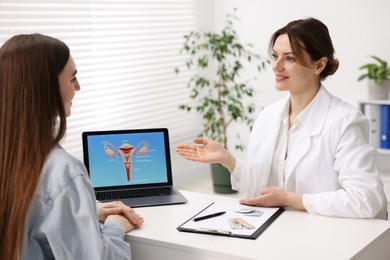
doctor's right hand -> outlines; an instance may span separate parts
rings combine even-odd
[[[196,138],[192,140],[197,145],[181,144],[177,146],[176,151],[179,155],[183,156],[185,159],[198,162],[207,163],[218,163],[225,167],[231,171],[234,169],[235,163],[235,158],[222,146],[218,143],[212,140],[203,138]]]

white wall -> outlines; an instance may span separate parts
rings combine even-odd
[[[339,70],[331,77],[324,82],[329,91],[356,106],[359,99],[367,98],[366,89],[366,82],[358,82],[357,78],[360,74],[358,67],[369,60],[368,56],[372,54],[379,56],[390,62],[390,2],[386,0],[373,0],[369,1],[363,0],[293,0],[266,1],[252,0],[215,0],[215,18],[221,23],[224,13],[231,12],[235,6],[238,10],[237,13],[242,21],[236,28],[243,42],[251,42],[259,49],[259,53],[266,55],[269,39],[273,32],[285,25],[292,20],[309,17],[313,17],[321,20],[328,26],[336,52],[336,56],[340,62]],[[280,96],[273,89],[274,85],[271,68],[259,87],[265,93],[260,99],[260,103],[265,105],[271,103]]]
[[[186,189],[191,189],[192,184],[197,183],[201,180],[210,177],[211,172],[209,164],[198,163],[185,160],[181,156],[177,155],[175,151],[175,147],[171,147],[171,155],[173,176],[173,180],[176,187]],[[198,0],[196,8],[197,8],[198,20],[199,27],[205,30],[211,30],[215,27],[214,10],[214,1],[206,0]],[[202,124],[202,120],[199,114],[198,120],[200,125]],[[191,143],[193,140],[187,140],[187,143]]]
[[[282,27],[292,20],[309,17],[317,18],[326,24],[330,32],[336,52],[336,56],[340,62],[340,66],[336,74],[330,77],[323,83],[330,92],[357,107],[359,100],[367,98],[366,87],[366,82],[358,82],[356,78],[360,75],[359,66],[369,61],[369,55],[376,55],[390,62],[390,0],[373,0],[369,1],[363,0],[281,0],[275,1],[253,0],[202,0],[202,7],[205,11],[204,29],[221,29],[226,13],[232,13],[233,9],[237,7],[237,14],[241,22],[234,25],[243,43],[252,43],[260,55],[266,56],[268,47],[269,39],[273,32]],[[266,106],[285,95],[285,93],[278,93],[274,88],[274,80],[272,71],[270,66],[260,77],[257,85],[260,92],[257,103],[259,107]],[[185,181],[185,177],[192,178],[198,174],[208,172],[208,168],[200,164],[184,162],[176,158],[176,171],[179,181]],[[246,155],[235,152],[238,156],[242,157]],[[188,175],[180,175],[180,173],[193,173]],[[242,129],[231,129],[234,131],[242,131]],[[210,22],[210,14],[213,20]],[[234,139],[234,133],[230,134]],[[245,135],[244,140],[249,138]]]

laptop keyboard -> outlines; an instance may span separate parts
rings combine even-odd
[[[140,197],[161,196],[173,195],[177,194],[175,190],[174,190],[170,187],[157,187],[155,188],[146,188],[138,189],[124,190],[110,191],[100,192],[96,192],[96,196],[97,200],[111,200],[116,199],[131,198]]]

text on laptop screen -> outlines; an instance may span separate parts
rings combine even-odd
[[[123,185],[132,185],[162,183],[167,182],[167,170],[165,149],[164,142],[164,132],[151,132],[149,133],[132,133],[97,135],[91,135],[87,137],[88,147],[89,167],[90,179],[94,187],[105,187]]]

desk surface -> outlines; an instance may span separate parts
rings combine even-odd
[[[126,235],[126,240],[131,244],[133,255],[133,260],[176,259],[196,260],[219,259],[349,259],[386,259],[390,254],[390,221],[371,219],[352,219],[336,218],[313,215],[301,211],[287,210],[280,216],[255,240],[183,232],[177,231],[177,227],[211,203],[216,201],[225,202],[238,202],[238,199],[221,196],[203,194],[185,191],[181,191],[188,200],[187,204],[154,207],[136,208],[137,212],[143,216],[145,221],[141,229],[132,231]]]

